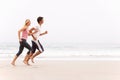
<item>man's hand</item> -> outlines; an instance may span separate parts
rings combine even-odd
[[[47,31],[43,32],[46,34],[49,32]]]

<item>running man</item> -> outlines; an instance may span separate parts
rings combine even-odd
[[[37,25],[35,29],[34,27],[29,30],[30,33],[33,34],[32,37],[33,38],[32,43],[32,54],[31,52],[30,57],[28,60],[29,61],[29,59],[32,59],[31,60],[34,64],[34,60],[33,59],[44,51],[44,49],[42,45],[39,40],[39,36],[41,36],[46,34],[49,32],[45,31],[44,33],[41,33],[40,29],[43,23],[44,22],[43,17],[39,17],[38,16],[37,21],[39,25],[38,27]],[[35,52],[37,48],[37,50],[39,51]],[[29,52],[28,51],[28,53],[29,53]],[[33,55],[33,53],[34,53],[34,54]]]

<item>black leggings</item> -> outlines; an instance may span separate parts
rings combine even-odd
[[[23,40],[20,42],[19,50],[17,54],[15,55],[18,56],[22,53],[22,52],[25,46],[25,48],[27,48],[31,53],[32,49],[31,46],[27,43],[25,39],[21,39]],[[29,54],[29,53],[28,52],[28,54]]]

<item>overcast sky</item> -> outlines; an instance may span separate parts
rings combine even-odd
[[[0,0],[0,29],[0,42],[18,42],[18,38],[17,33],[18,29],[22,27],[24,23],[25,19],[30,19],[32,23],[31,22],[31,26],[35,26],[37,25],[36,18],[39,16],[43,16],[44,18],[44,23],[42,31],[47,30],[48,30],[49,34],[41,38],[47,41],[45,42],[66,42],[93,43],[116,43],[120,44],[120,0]]]

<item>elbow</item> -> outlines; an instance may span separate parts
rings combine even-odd
[[[20,31],[21,30],[18,30],[18,34]]]

